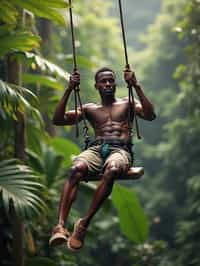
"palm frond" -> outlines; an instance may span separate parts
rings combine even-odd
[[[33,13],[34,15],[52,20],[60,24],[65,25],[65,22],[63,17],[59,11],[59,9],[62,9],[67,7],[68,5],[65,0],[55,0],[41,1],[25,0],[27,1],[21,0],[11,0],[9,1],[5,0],[1,0],[0,11],[0,16],[2,21],[8,24],[13,24],[17,23],[17,19],[19,15],[18,9],[19,7]]]
[[[38,178],[35,174],[30,167],[21,164],[15,159],[11,159],[9,160],[3,160],[0,164],[0,198],[7,214],[9,215],[12,207],[14,207],[16,214],[23,217],[29,216],[35,213],[40,214],[45,208],[45,204],[41,197],[42,196],[41,192],[43,191],[43,187]]]
[[[16,112],[19,111],[22,113],[29,113],[38,120],[39,120],[42,126],[43,122],[41,115],[37,109],[26,99],[27,95],[32,99],[30,100],[38,101],[36,95],[26,88],[12,84],[10,84],[1,80],[0,81],[0,116],[1,116],[5,119],[6,117],[10,117],[16,120]]]
[[[55,0],[41,1],[25,0],[27,1],[21,0],[10,0],[15,4],[24,9],[26,9],[33,13],[35,15],[39,17],[41,17],[49,19],[59,24],[64,25],[65,25],[65,21],[58,9],[62,8],[66,8],[68,5],[65,0]]]
[[[33,34],[34,33],[29,32],[17,31],[13,31],[15,32],[10,32],[3,36],[1,36],[0,49],[0,57],[4,56],[5,55],[10,52],[19,51],[23,52],[24,51],[29,51],[39,46],[40,37]]]
[[[18,13],[14,5],[8,1],[6,0],[1,0],[0,10],[0,14],[1,20],[2,21],[5,23],[10,24],[16,24],[17,20],[17,17]]]
[[[63,69],[57,65],[51,62],[46,59],[45,59],[40,56],[33,53],[28,52],[24,52],[25,57],[28,59],[33,61],[41,71],[45,71],[58,76],[68,81],[69,79],[70,74]]]

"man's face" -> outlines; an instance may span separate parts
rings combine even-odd
[[[101,96],[110,96],[114,95],[116,86],[115,80],[115,76],[113,72],[107,71],[103,72],[100,72],[97,77],[96,85],[95,85],[97,89],[98,89]]]

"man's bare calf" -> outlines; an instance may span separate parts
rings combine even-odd
[[[71,250],[75,250],[80,249],[83,245],[86,232],[87,228],[88,227],[91,220],[103,203],[108,197],[111,194],[114,182],[115,179],[118,178],[122,171],[121,167],[117,166],[115,162],[114,161],[107,164],[104,171],[103,176],[100,183],[95,192],[91,205],[87,214],[84,218],[78,220],[78,221],[75,225],[73,234],[72,235],[68,240],[68,246]]]
[[[68,180],[65,182],[61,196],[59,210],[58,224],[54,227],[52,234],[52,236],[49,241],[50,245],[53,246],[61,244],[67,241],[67,239],[70,235],[70,234],[67,229],[65,229],[64,225],[69,213],[72,203],[75,201],[77,193],[79,182],[82,181],[87,174],[88,169],[86,164],[82,162],[77,162],[71,167],[70,171],[71,173]]]

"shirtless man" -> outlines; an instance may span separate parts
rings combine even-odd
[[[116,101],[115,94],[116,87],[115,74],[110,68],[102,68],[95,74],[95,87],[99,92],[101,99],[101,104],[98,105],[93,103],[83,105],[85,116],[93,128],[95,133],[95,140],[88,149],[81,153],[75,160],[71,168],[69,179],[65,182],[60,202],[58,223],[54,228],[49,242],[51,246],[58,245],[67,241],[68,248],[75,250],[80,249],[83,245],[87,228],[92,218],[112,191],[114,180],[127,171],[132,163],[128,122],[128,109],[129,103],[127,98]],[[95,193],[90,207],[86,216],[75,223],[74,231],[71,235],[64,226],[65,222],[67,218],[72,204],[76,197],[79,182],[87,179],[88,176],[97,174],[101,172],[102,177]],[[57,107],[53,119],[53,123],[59,126],[76,124],[76,114],[74,110],[66,112],[65,108],[70,95],[73,90],[80,82],[80,74],[75,72],[70,78],[69,85]],[[124,70],[124,78],[128,86],[133,85],[140,100],[135,100],[135,111],[138,116],[146,120],[151,121],[156,118],[152,104],[146,97],[133,72],[129,70]],[[78,112],[78,120],[81,121],[84,117],[79,109]],[[131,104],[131,121],[133,121],[133,104]]]

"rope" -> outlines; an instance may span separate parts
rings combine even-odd
[[[133,104],[133,116],[135,121],[136,131],[138,139],[142,138],[141,137],[139,131],[139,127],[136,114],[134,97],[133,90],[132,86],[128,86],[130,85],[127,86],[129,91],[128,96],[129,105],[128,114],[128,118],[129,134],[130,138],[132,137],[132,133],[131,118],[131,100]],[[118,1],[119,4],[120,18],[122,34],[124,50],[125,60],[126,65],[125,68],[126,70],[130,70],[130,67],[128,59],[127,45],[126,38],[124,23],[122,5],[121,0]]]
[[[122,35],[124,48],[124,52],[126,65],[126,69],[130,69],[130,66],[128,60],[127,46],[126,41],[125,28],[124,26],[123,13],[122,7],[121,0],[119,0],[119,4],[120,18],[121,25]]]
[[[84,112],[81,100],[80,93],[80,89],[79,85],[76,85],[75,89],[74,87],[74,93],[75,109],[76,123],[75,121],[76,127],[76,137],[80,136],[79,135],[78,118],[78,103],[83,117],[84,128],[83,126],[83,132],[85,144],[85,150],[88,146],[89,140],[88,132],[88,128],[86,120],[85,112]],[[70,22],[71,34],[72,44],[73,62],[73,69],[74,73],[78,71],[77,65],[76,54],[75,40],[74,27],[73,21],[72,6],[72,2],[73,1],[69,0],[69,8]]]
[[[74,71],[77,71],[77,66],[76,55],[75,40],[74,28],[73,23],[72,7],[72,5],[71,0],[69,0],[69,6],[70,22],[71,33],[72,41],[72,45],[73,57]]]

